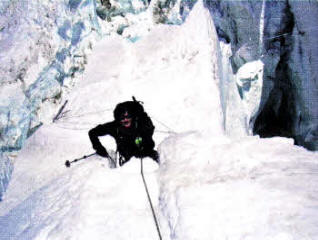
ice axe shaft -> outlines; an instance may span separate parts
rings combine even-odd
[[[85,155],[83,157],[76,159],[75,159],[71,161],[67,160],[65,163],[66,168],[67,167],[70,167],[72,163],[79,161],[83,159],[85,159],[92,156],[96,154],[97,153],[91,153],[93,154]]]

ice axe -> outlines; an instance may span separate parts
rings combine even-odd
[[[67,167],[70,167],[72,163],[79,161],[83,159],[85,159],[92,156],[96,154],[97,153],[91,153],[93,154],[85,155],[83,157],[76,159],[75,159],[71,161],[67,160],[65,163],[66,168]]]

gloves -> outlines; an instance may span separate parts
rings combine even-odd
[[[109,156],[105,148],[101,146],[102,147],[99,147],[96,149],[96,153],[100,156],[104,157],[108,157]]]

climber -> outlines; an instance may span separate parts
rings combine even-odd
[[[152,138],[154,131],[154,127],[152,122],[140,102],[133,97],[133,101],[122,102],[117,105],[114,111],[114,121],[99,125],[89,131],[89,137],[92,143],[93,148],[95,149],[97,154],[103,157],[109,157],[108,153],[104,146],[100,142],[98,136],[110,135],[115,139],[117,146],[117,150],[120,154],[119,163],[120,167],[134,156],[138,158],[149,157],[159,163],[159,154],[154,148],[155,144]]]

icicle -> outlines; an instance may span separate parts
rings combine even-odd
[[[260,17],[259,32],[259,55],[261,55],[262,54],[263,44],[264,31],[265,13],[265,0],[263,0],[262,4],[262,8]]]

